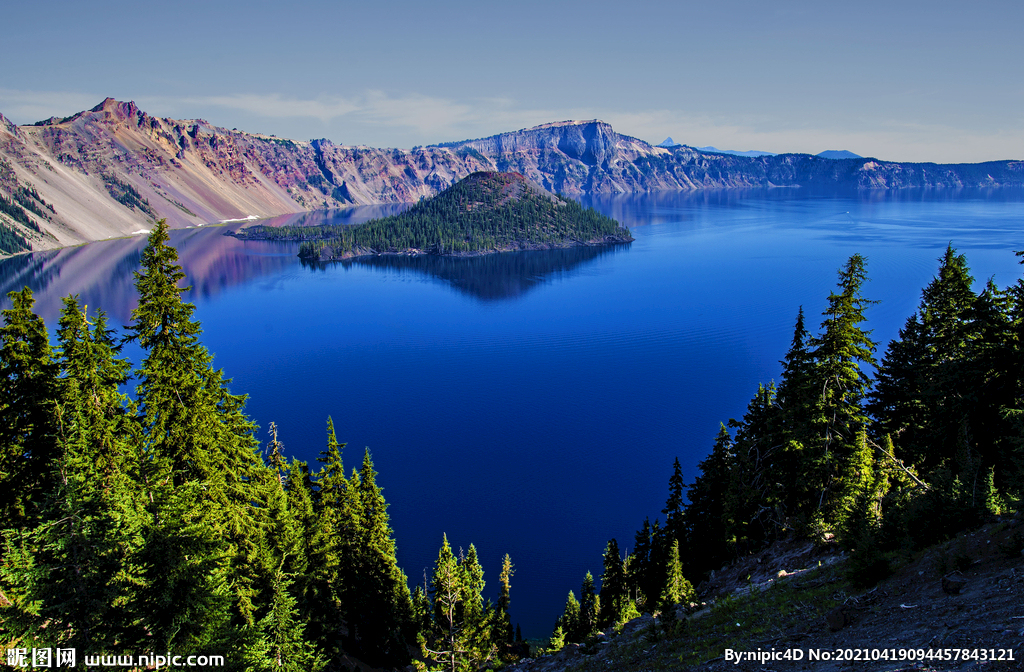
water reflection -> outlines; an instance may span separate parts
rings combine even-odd
[[[581,265],[629,247],[622,245],[499,253],[475,257],[458,258],[433,256],[403,257],[390,256],[361,258],[346,262],[314,262],[302,260],[303,266],[317,270],[323,270],[332,263],[349,264],[403,274],[411,273],[417,276],[429,276],[439,280],[467,295],[483,301],[496,301],[519,298],[533,288],[575,275]]]
[[[55,324],[65,295],[79,294],[81,303],[106,310],[114,323],[127,323],[138,301],[133,282],[147,239],[139,236],[17,256],[0,261],[0,309],[11,306],[6,293],[29,285],[36,297],[35,311],[49,324]],[[519,298],[531,289],[574,274],[580,266],[616,250],[611,246],[604,246],[495,254],[472,258],[422,257],[387,257],[362,259],[345,263],[387,272],[434,278],[482,301],[494,301]],[[231,287],[282,274],[301,265],[297,255],[298,243],[243,240],[227,235],[241,227],[240,225],[171,230],[170,242],[177,250],[190,289],[182,296],[190,302],[214,297]],[[259,222],[273,226],[297,226],[330,223],[358,223],[396,211],[402,206],[372,206],[342,210],[313,212],[280,217]],[[301,267],[321,269],[326,266],[303,261]]]
[[[932,248],[938,239],[964,249],[1012,250],[1024,247],[1016,214],[1024,200],[1024,190],[944,189],[875,190],[818,192],[804,189],[755,189],[590,196],[582,201],[635,230],[639,238],[675,232],[680,226],[690,232],[726,232],[745,237],[765,227],[773,231],[796,230],[807,240],[858,247],[872,244]],[[126,323],[136,303],[133,272],[137,270],[146,238],[135,237],[0,259],[0,308],[10,307],[6,294],[27,285],[36,293],[37,312],[52,325],[59,313],[62,297],[77,292],[83,303],[106,310],[114,322]],[[497,254],[473,258],[401,257],[367,258],[346,264],[420,278],[432,278],[482,302],[516,299],[535,288],[579,272],[582,266],[617,250],[608,247]],[[243,227],[244,223],[170,231],[191,287],[186,300],[211,299],[229,288],[300,268],[296,243],[240,240],[226,234]],[[401,211],[407,203],[296,213],[258,222],[270,226],[301,226],[327,224],[355,224]],[[671,224],[661,231],[658,224]]]
[[[277,227],[284,226],[356,225],[372,219],[381,218],[400,213],[410,207],[408,202],[398,204],[385,204],[333,209],[319,210],[280,216],[258,221],[260,225]]]
[[[79,293],[81,303],[106,310],[114,322],[126,323],[138,300],[134,287],[134,272],[138,270],[146,238],[137,236],[132,238],[98,242],[81,246],[17,256],[0,261],[0,307],[9,307],[7,292],[27,286],[33,290],[36,300],[35,311],[52,325],[59,314],[62,297]],[[273,249],[226,236],[227,227],[206,227],[170,231],[170,243],[177,249],[191,289],[184,295],[187,301],[215,296],[227,288],[278,272],[295,263],[296,245],[276,245]]]

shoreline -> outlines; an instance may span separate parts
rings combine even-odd
[[[483,250],[443,252],[428,249],[410,248],[399,250],[378,251],[371,248],[357,247],[340,255],[335,254],[333,248],[326,247],[316,256],[298,254],[301,259],[318,262],[345,261],[370,257],[415,257],[432,256],[452,258],[471,258],[506,252],[531,251],[538,251],[556,249],[567,249],[577,247],[590,247],[606,245],[628,244],[635,240],[632,236],[608,235],[583,241],[575,240],[552,242],[517,241],[500,247]],[[246,238],[252,240],[257,240],[260,238]]]

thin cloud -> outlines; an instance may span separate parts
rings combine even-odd
[[[474,132],[486,127],[494,134],[510,128],[501,124],[517,124],[529,119],[536,125],[549,119],[550,112],[517,109],[513,100],[494,98],[460,101],[412,93],[404,96],[391,96],[380,90],[371,90],[355,96],[325,96],[312,99],[303,99],[278,95],[240,94],[200,97],[154,101],[160,108],[187,106],[194,107],[220,107],[271,118],[302,118],[315,119],[325,124],[350,123],[384,128],[393,127],[412,131],[425,137],[463,139],[466,132]]]
[[[413,93],[395,96],[376,89],[348,96],[291,97],[279,94],[236,93],[212,96],[138,98],[140,107],[153,114],[182,118],[209,115],[212,109],[224,110],[215,123],[227,126],[245,125],[232,119],[233,112],[257,119],[280,120],[273,125],[285,124],[293,137],[319,137],[326,133],[375,146],[405,146],[476,138],[566,119],[601,119],[611,124],[618,132],[656,143],[669,136],[691,146],[712,145],[721,149],[816,153],[828,149],[846,149],[861,155],[900,161],[969,162],[1004,159],[1024,159],[1024,130],[1013,129],[982,132],[968,128],[896,120],[841,122],[832,127],[748,112],[731,115],[693,114],[681,109],[629,110],[610,108],[529,108],[508,97],[454,99]],[[65,116],[94,106],[103,96],[78,92],[46,92],[0,89],[0,111],[17,123],[28,123],[53,116]]]
[[[357,111],[361,108],[357,102],[338,96],[324,97],[313,99],[300,99],[284,97],[278,94],[263,95],[255,94],[233,94],[228,95],[201,97],[191,97],[175,100],[176,104],[203,107],[212,106],[237,110],[260,116],[275,118],[286,118],[301,117],[317,119],[326,123]]]
[[[64,117],[94,107],[105,98],[101,95],[77,92],[54,92],[30,91],[0,88],[0,112],[17,124],[29,124],[55,116]]]

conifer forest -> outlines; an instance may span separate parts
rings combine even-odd
[[[348,455],[329,416],[316,465],[287,458],[276,426],[258,427],[246,414],[246,396],[232,393],[226,373],[214,367],[192,305],[181,300],[185,278],[162,221],[151,234],[135,276],[139,299],[130,325],[119,331],[73,296],[66,297],[53,344],[28,289],[11,293],[0,334],[0,638],[7,647],[75,647],[78,652],[169,651],[224,655],[227,669],[308,671],[374,668],[466,671],[496,669],[537,653],[514,626],[513,557],[503,556],[498,601],[484,600],[485,577],[477,550],[442,537],[432,572],[411,582],[396,561],[396,543],[371,454]],[[677,460],[670,470],[663,516],[644,520],[632,541],[608,540],[597,574],[587,572],[541,647],[552,651],[639,616],[695,603],[695,587],[713,570],[786,537],[836,542],[848,552],[847,570],[853,582],[869,587],[889,573],[895,553],[935,543],[1001,512],[1019,508],[1024,490],[1024,280],[1003,288],[990,282],[976,293],[967,259],[949,245],[897,339],[884,346],[875,342],[864,313],[873,301],[861,292],[868,275],[867,259],[855,254],[842,264],[820,319],[797,307],[791,347],[782,354],[780,379],[757,388],[742,418],[724,422],[690,483]],[[120,352],[129,341],[141,348],[143,360],[133,365]],[[382,246],[420,246],[413,237]]]

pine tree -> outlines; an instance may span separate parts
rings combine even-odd
[[[423,658],[451,672],[466,672],[477,669],[493,658],[496,652],[489,629],[474,623],[481,611],[484,625],[489,620],[480,591],[483,586],[482,570],[475,560],[475,548],[471,546],[471,553],[460,563],[453,552],[445,534],[432,575],[428,592],[432,600],[432,616],[430,627],[420,634],[420,646]],[[418,669],[427,669],[421,661],[415,661]]]
[[[561,627],[567,642],[580,642],[580,604],[573,591],[569,590],[563,613],[556,627]]]
[[[880,516],[871,512],[877,510],[878,504],[876,496],[876,462],[873,450],[868,446],[866,431],[861,429],[857,437],[855,450],[849,455],[842,471],[841,481],[838,487],[839,494],[836,503],[835,518],[840,540],[849,548],[854,547],[861,537],[874,531]]]
[[[316,649],[304,638],[304,630],[295,598],[290,594],[291,581],[281,567],[275,575],[269,609],[253,630],[252,634],[240,652],[247,670],[270,672],[276,670],[283,672],[316,672],[324,667],[324,660],[316,654]]]
[[[927,457],[927,441],[923,439],[928,433],[929,410],[926,405],[925,382],[922,364],[925,358],[925,335],[918,314],[913,313],[899,332],[898,338],[889,343],[876,375],[876,384],[870,398],[869,409],[876,422],[875,432],[879,435],[898,436],[903,453],[910,459],[911,463],[920,465]]]
[[[244,414],[245,395],[231,395],[222,372],[212,368],[212,357],[199,340],[201,326],[192,318],[196,307],[182,301],[179,283],[185,276],[170,245],[166,223],[161,221],[151,234],[135,276],[139,299],[126,340],[136,341],[146,354],[137,376],[138,419],[147,442],[140,477],[148,491],[154,524],[146,533],[147,585],[143,596],[155,641],[170,648],[223,647],[242,634],[242,627],[256,624],[259,596],[269,579],[266,563],[263,515],[258,506],[268,473],[259,455],[254,423]]]
[[[464,635],[466,640],[467,656],[473,664],[491,659],[499,650],[493,641],[493,634],[491,629],[493,617],[490,604],[485,602],[482,594],[486,583],[483,578],[483,569],[479,562],[475,546],[471,543],[468,550],[460,562],[460,570],[462,574]]]
[[[772,477],[776,474],[775,464],[780,458],[779,413],[775,403],[775,387],[759,385],[757,393],[748,405],[742,421],[731,420],[729,425],[736,429],[733,447],[735,459],[729,471],[729,484],[723,505],[725,533],[735,553],[753,550],[779,533],[785,527],[785,516],[781,506],[782,484]]]
[[[975,309],[978,299],[972,289],[973,281],[965,258],[948,245],[940,264],[938,274],[923,291],[918,313],[910,318],[897,340],[890,344],[880,368],[878,390],[873,396],[872,410],[880,420],[880,430],[898,436],[901,449],[915,465],[927,472],[945,463],[949,466],[959,449],[977,452],[978,447],[965,447],[962,434],[972,435],[981,428],[977,422],[978,393],[987,374],[974,365],[975,342],[980,338]]]
[[[866,308],[873,303],[862,296],[861,289],[866,278],[865,258],[855,253],[839,271],[838,291],[830,294],[820,336],[811,340],[816,364],[815,377],[820,390],[820,404],[816,412],[817,435],[806,473],[816,500],[816,508],[826,525],[831,526],[834,522],[837,492],[842,467],[856,449],[857,435],[867,426],[868,419],[862,404],[872,384],[862,365],[875,365],[873,354],[876,345],[870,338],[870,332],[862,328]]]
[[[729,558],[729,548],[725,534],[725,501],[730,485],[730,474],[736,459],[732,439],[725,425],[721,425],[710,455],[698,465],[700,473],[688,490],[689,505],[686,510],[687,532],[688,538],[702,541],[690,548],[690,558],[686,565],[701,575],[718,567]]]
[[[678,604],[687,605],[697,597],[691,584],[684,576],[679,551],[679,544],[676,540],[672,545],[666,569],[666,581],[665,586],[660,596],[660,609],[664,612],[674,608]]]
[[[366,449],[358,480],[354,484],[360,507],[357,543],[354,549],[355,565],[347,581],[343,576],[344,592],[344,608],[354,642],[367,662],[400,665],[408,663],[405,634],[414,630],[413,608],[406,578],[397,564],[395,543],[387,512],[387,504],[376,482],[376,475],[369,450]],[[479,569],[479,580],[482,588],[482,569]],[[475,548],[471,547],[472,556],[475,563]]]
[[[361,525],[359,518],[361,506],[357,487],[345,477],[342,455],[343,444],[338,444],[332,420],[327,418],[327,445],[318,458],[322,466],[316,475],[314,505],[315,519],[309,544],[311,570],[305,579],[305,598],[309,637],[316,641],[332,662],[343,654],[341,644],[346,592],[355,591],[350,584],[358,546],[357,532]],[[358,474],[354,474],[354,481],[358,481]]]
[[[807,459],[805,451],[813,442],[814,427],[813,422],[818,401],[814,379],[814,358],[809,346],[809,336],[805,326],[804,312],[800,307],[790,348],[782,361],[783,369],[774,399],[778,411],[774,430],[777,434],[769,439],[774,450],[765,475],[779,509],[776,522],[783,527],[806,524],[807,507],[805,503],[811,499],[804,476]]]
[[[685,541],[685,527],[683,494],[685,485],[679,460],[675,458],[673,466],[673,473],[669,480],[669,495],[662,513],[666,515],[665,531],[666,539],[670,541]]]
[[[564,647],[566,642],[564,629],[560,619],[554,629],[548,643],[548,651],[552,652],[552,653],[560,651]]]
[[[15,604],[5,610],[3,629],[7,635],[43,647],[72,647],[84,652],[110,650],[117,645],[145,645],[148,636],[140,621],[139,587],[144,581],[141,552],[148,519],[141,493],[126,471],[111,471],[109,463],[97,462],[87,414],[81,406],[69,403],[56,406],[59,456],[50,466],[49,480],[54,486],[38,506],[33,528],[7,531],[6,558],[0,572],[6,592]]]
[[[624,608],[624,603],[628,598],[626,594],[626,580],[623,560],[616,539],[611,539],[607,545],[603,557],[603,573],[601,579],[601,601],[602,607],[599,620],[599,624],[604,628],[619,622]]]
[[[577,634],[578,641],[584,641],[596,632],[599,618],[600,605],[595,590],[594,578],[589,570],[585,576],[581,589],[581,597],[579,611],[579,628]]]
[[[500,650],[506,650],[514,641],[514,633],[512,627],[510,615],[510,582],[515,570],[508,553],[503,558],[499,580],[501,587],[495,610],[495,621],[492,633],[492,640]]]
[[[3,311],[4,326],[0,328],[0,529],[10,529],[25,526],[33,503],[39,503],[43,496],[50,464],[58,452],[52,424],[57,372],[43,320],[32,311],[34,300],[31,289],[25,287],[22,291],[8,293],[13,307]]]

